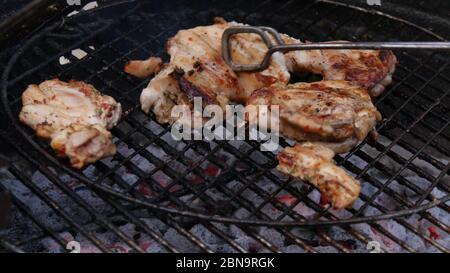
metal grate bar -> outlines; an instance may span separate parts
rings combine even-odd
[[[30,218],[32,222],[38,226],[42,230],[51,237],[57,242],[61,245],[66,245],[67,242],[66,242],[61,238],[59,234],[54,231],[46,226],[42,221],[36,218],[32,213],[28,207],[19,200],[13,195],[12,196],[12,200],[14,204],[19,210]],[[0,184],[1,187],[4,188],[3,185]]]
[[[2,246],[5,250],[16,253],[24,253],[24,251],[20,248],[16,246],[8,241],[4,239],[0,238],[0,246]]]
[[[17,169],[11,166],[11,172],[18,177],[22,183],[46,203],[50,207],[71,225],[71,226],[79,231],[86,237],[88,238],[100,249],[105,252],[107,251],[107,248],[101,244],[99,240],[91,235],[89,231],[88,231],[82,226],[77,223],[63,210],[51,199],[46,195],[40,191],[37,187],[30,183],[28,178],[24,177],[21,172]],[[63,250],[69,241],[66,241],[53,231],[51,231],[52,237],[62,246]],[[17,202],[15,199],[15,204],[21,204],[21,202]],[[27,207],[24,205],[25,209]],[[39,225],[44,225],[43,223]],[[48,228],[45,229],[49,230]]]

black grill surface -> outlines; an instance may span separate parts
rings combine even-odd
[[[375,102],[384,119],[377,127],[381,137],[375,141],[364,141],[347,154],[335,157],[336,162],[362,181],[362,194],[353,207],[342,211],[335,211],[322,204],[317,190],[305,184],[288,178],[274,169],[277,163],[273,153],[260,151],[259,143],[252,141],[174,141],[170,134],[170,126],[158,124],[152,114],[146,116],[139,108],[139,95],[149,80],[139,80],[121,72],[128,60],[159,56],[168,59],[164,51],[165,41],[180,29],[210,24],[215,16],[255,25],[266,25],[303,40],[404,41],[435,41],[448,39],[450,23],[437,14],[426,18],[411,12],[404,18],[406,8],[384,1],[382,7],[372,7],[355,1],[356,6],[332,1],[240,1],[239,5],[226,1],[189,1],[189,5],[174,1],[105,1],[99,1],[101,7],[49,23],[3,55],[2,99],[4,112],[0,137],[4,157],[0,174],[0,189],[9,191],[12,200],[11,223],[7,229],[0,230],[0,245],[7,251],[70,251],[65,247],[69,241],[80,241],[84,251],[189,252],[334,252],[365,251],[367,244],[375,241],[387,252],[450,251],[450,223],[449,194],[450,142],[449,113],[450,72],[448,54],[432,52],[395,52],[399,60],[393,83]],[[66,161],[56,158],[46,143],[36,138],[32,131],[17,122],[21,105],[20,96],[28,84],[37,83],[54,77],[86,81],[120,101],[126,112],[118,126],[112,130],[119,151],[114,158],[100,161],[79,172],[70,168]],[[78,60],[70,51],[79,48],[86,52],[86,57]],[[70,60],[69,64],[59,65],[60,55]],[[283,138],[282,146],[289,145]]]

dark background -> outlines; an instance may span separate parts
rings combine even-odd
[[[392,11],[390,7],[392,5],[396,5],[395,12],[404,16],[401,17],[406,17],[412,13],[417,17],[421,17],[426,20],[436,21],[438,25],[440,21],[438,17],[442,17],[446,18],[450,17],[450,1],[446,0],[438,0],[434,1],[426,0],[381,0],[381,8],[387,8],[387,10]],[[28,3],[32,2],[32,0],[0,0],[0,22],[20,9]],[[345,2],[362,5],[367,7],[367,0],[340,0],[340,2]],[[86,4],[93,1],[91,0],[81,0],[81,7]],[[113,0],[100,0],[96,1],[101,5],[101,2],[108,2]],[[186,4],[189,5],[189,0],[185,0]],[[238,6],[239,2],[244,0],[235,1]],[[376,5],[371,7],[379,9]],[[140,0],[143,1],[153,1],[151,0]],[[302,0],[293,0],[297,2]],[[63,2],[66,0],[58,0]]]
[[[441,16],[448,17],[450,16],[450,1],[446,0],[435,1],[429,0],[419,0],[421,1],[413,0],[399,0],[395,1],[391,0],[380,0],[382,5],[386,3],[394,3],[402,5],[406,7],[415,7],[420,10],[426,13],[433,13]],[[19,9],[28,3],[33,1],[31,0],[0,0],[1,5],[0,12],[0,23],[5,18]],[[82,5],[91,2],[91,0],[81,0]],[[359,2],[365,3],[365,0],[360,0]],[[149,0],[142,0],[145,1],[151,1]]]

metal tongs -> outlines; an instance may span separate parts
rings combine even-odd
[[[293,44],[285,44],[280,34],[274,29],[270,27],[261,26],[257,27],[253,26],[234,26],[225,30],[222,37],[222,50],[223,58],[234,71],[260,71],[266,69],[270,64],[270,59],[273,53],[280,51],[284,53],[285,52],[298,50],[329,49],[374,49],[379,50],[383,49],[390,50],[400,49],[415,50],[421,50],[425,49],[430,50],[450,50],[450,42],[337,42]],[[268,48],[268,50],[261,63],[257,64],[235,64],[231,56],[231,45],[230,40],[232,36],[239,33],[252,33],[259,34]],[[270,33],[273,37],[276,43],[275,45],[267,33]]]

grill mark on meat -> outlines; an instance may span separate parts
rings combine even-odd
[[[342,69],[350,66],[351,63],[349,59],[338,59],[338,61],[337,61],[332,64],[332,68],[338,69]]]
[[[208,70],[212,72],[208,74],[216,78],[215,81],[217,82],[226,83],[228,86],[235,87],[237,91],[241,89],[238,83],[238,79],[232,75],[231,71],[226,64],[221,55],[221,52],[215,48],[211,44],[204,36],[199,34],[195,32],[192,32],[194,35],[210,49],[215,53],[211,56],[213,61],[211,64],[206,63],[196,60],[193,65],[197,72],[201,72]],[[217,67],[227,67],[224,71],[224,78],[219,77],[214,73]],[[213,65],[215,67],[209,67]]]
[[[252,93],[247,102],[247,104],[251,104],[252,101],[257,100],[261,98],[266,98],[270,100],[273,93],[273,90],[269,88],[262,88],[254,91]],[[268,102],[270,102],[269,100]]]
[[[201,41],[205,44],[212,50],[213,50],[216,55],[221,55],[221,52],[215,49],[215,48],[203,37],[207,35],[200,35],[194,31],[192,33]]]
[[[261,73],[258,72],[254,73],[255,77],[257,80],[265,85],[270,85],[278,81],[277,80],[277,79],[271,76],[264,75]]]
[[[244,50],[246,44],[253,43],[258,43],[262,41],[260,37],[258,36],[254,36],[255,40],[254,41],[250,40],[251,35],[244,35],[246,36],[240,35],[235,35],[232,41],[234,41],[236,44],[232,46],[237,50],[238,49],[242,49],[239,51],[241,54],[245,54],[248,58],[253,60],[257,59],[261,57],[258,51]]]
[[[183,69],[179,68],[175,68],[173,72],[170,75],[176,79],[178,81],[180,89],[181,90],[187,95],[189,100],[193,101],[195,97],[201,97],[203,105],[213,104],[218,103],[216,99],[208,95],[207,96],[208,92],[205,92],[185,78],[184,75],[185,73]]]
[[[283,165],[291,167],[294,166],[295,157],[291,154],[287,153],[279,153],[277,157],[279,164],[283,164]]]

